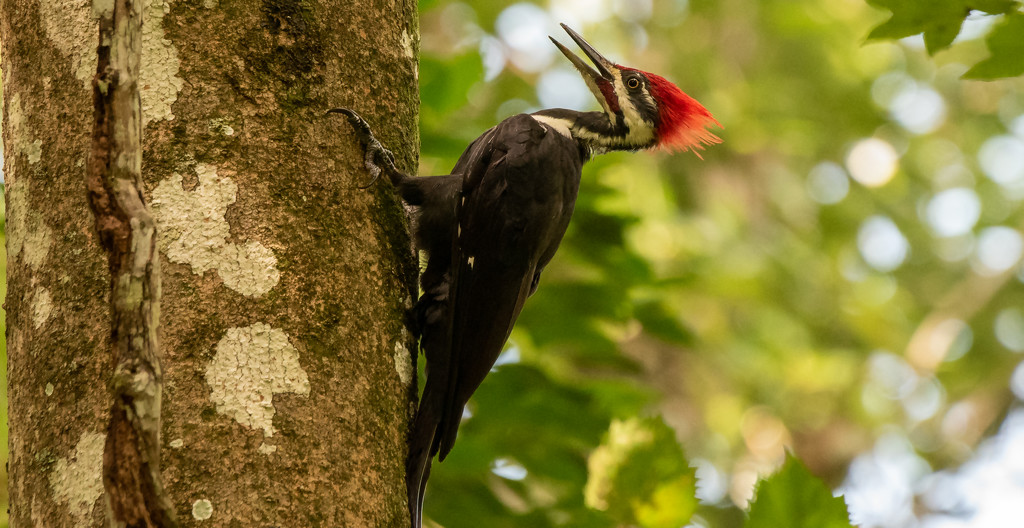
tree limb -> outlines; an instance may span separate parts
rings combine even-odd
[[[164,492],[159,463],[162,376],[156,330],[159,318],[160,278],[156,239],[156,224],[143,199],[141,172],[141,106],[138,89],[141,35],[141,7],[136,0],[93,0],[93,10],[99,17],[98,73],[94,79],[94,124],[86,184],[100,240],[107,252],[111,281],[112,406],[105,447],[103,475],[110,527],[164,528],[176,525],[170,501]]]

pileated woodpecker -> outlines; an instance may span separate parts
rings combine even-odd
[[[591,112],[551,109],[513,116],[482,134],[468,146],[449,175],[411,178],[394,168],[393,155],[374,138],[366,122],[351,110],[338,108],[328,111],[346,114],[366,150],[366,164],[375,179],[385,172],[406,203],[416,207],[414,227],[416,247],[429,255],[420,279],[422,294],[412,311],[411,323],[426,357],[426,383],[410,434],[407,464],[407,485],[412,528],[420,528],[422,499],[433,456],[443,461],[453,446],[466,403],[495,363],[527,298],[536,291],[542,271],[554,255],[570,221],[580,183],[582,166],[591,156],[613,150],[637,151],[658,146],[681,151],[703,149],[703,145],[721,142],[707,127],[719,124],[704,107],[663,77],[611,63],[564,23],[563,28],[594,64],[593,68],[556,40],[550,39],[578,70],[604,110]]]

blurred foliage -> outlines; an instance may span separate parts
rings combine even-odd
[[[603,442],[590,456],[588,464],[589,478],[584,492],[587,506],[606,511],[621,524],[660,528],[676,528],[684,525],[690,520],[697,506],[695,472],[690,468],[676,440],[674,431],[659,419],[633,419],[613,421]]]
[[[1018,403],[1009,385],[1024,348],[1020,230],[1024,224],[1024,96],[1020,79],[985,82],[961,80],[973,64],[983,78],[1011,74],[1020,15],[1003,1],[952,2],[980,10],[954,18],[940,7],[916,19],[917,3],[852,0],[538,0],[534,2],[429,0],[421,2],[421,174],[445,174],[470,141],[505,117],[550,106],[597,108],[573,70],[546,39],[566,39],[556,23],[567,22],[612,60],[666,76],[705,105],[723,125],[722,142],[696,156],[661,153],[616,153],[597,157],[586,166],[574,223],[514,330],[508,350],[474,397],[451,456],[432,470],[425,515],[446,528],[487,526],[576,527],[690,525],[722,528],[743,526],[756,481],[778,470],[788,448],[830,487],[854,493],[865,485],[846,473],[852,462],[872,455],[881,436],[906,443],[919,480],[972,459],[974,449]],[[614,450],[615,427],[656,427],[660,415],[689,456],[673,451],[662,432],[648,448],[620,453],[618,472],[594,472],[593,461]],[[793,486],[828,513],[827,493],[792,463],[759,489],[768,504],[751,511],[751,527],[794,506],[773,500],[771,489]],[[872,521],[864,525],[914,527],[914,519],[940,514],[913,491],[890,498],[911,519]],[[681,499],[692,485],[686,466],[696,467],[697,504]],[[600,490],[605,502],[593,503],[584,490]]]
[[[724,126],[723,143],[696,155],[610,153],[588,163],[571,229],[514,330],[509,349],[474,397],[455,448],[445,462],[433,465],[425,515],[446,528],[669,526],[735,527],[788,526],[823,515],[813,526],[843,526],[841,503],[809,475],[852,494],[868,486],[851,467],[870,466],[898,444],[902,467],[874,470],[889,510],[861,503],[861,525],[912,528],[928,519],[957,514],[963,498],[932,500],[926,484],[977,458],[976,446],[1001,429],[1024,395],[1024,286],[1021,266],[1024,186],[1024,88],[1021,80],[972,81],[1024,75],[1024,18],[1018,0],[536,0],[532,2],[421,0],[421,174],[446,174],[468,142],[504,117],[550,105],[595,108],[593,100],[545,37],[564,38],[556,22],[570,23],[612,60],[664,75],[704,104]],[[785,460],[788,448],[807,465]]]
[[[785,464],[778,472],[760,483],[757,488],[756,501],[751,505],[748,522],[743,526],[747,528],[851,528],[846,506],[841,498],[833,497],[831,492],[819,481],[796,459],[788,455]]]
[[[927,51],[931,54],[950,46],[960,31],[964,20],[973,9],[992,14],[1005,14],[1013,12],[1018,6],[1017,0],[953,0],[941,2],[914,0],[871,0],[872,4],[892,11],[894,16],[871,32],[870,38],[901,38],[923,33]]]
[[[965,19],[974,11],[995,15],[1006,15],[998,29],[991,32],[988,41],[991,56],[967,72],[964,77],[978,79],[991,79],[1024,75],[1024,15],[1020,11],[1024,6],[1017,0],[945,0],[936,2],[932,0],[868,0],[872,5],[892,11],[892,17],[874,29],[868,37],[872,39],[890,38],[895,39],[922,34],[928,54],[933,54],[949,47],[960,32]]]
[[[1004,21],[995,28],[987,40],[990,56],[970,69],[965,75],[966,78],[983,79],[989,79],[1024,75],[1024,14],[1018,12],[1006,16]]]

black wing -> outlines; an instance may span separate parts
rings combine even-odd
[[[574,206],[586,153],[570,138],[562,135],[525,114],[507,119],[478,138],[464,152],[450,176],[403,179],[399,187],[406,202],[419,207],[416,226],[418,247],[428,252],[428,265],[420,277],[423,294],[417,304],[414,317],[427,363],[427,379],[410,435],[407,480],[412,527],[420,527],[422,502],[432,457],[439,453],[442,461],[452,448],[465,404],[495,363],[527,297],[535,290],[539,274],[553,255],[567,227]]]
[[[435,440],[440,460],[444,459],[453,445],[465,405],[496,361],[527,298],[532,293],[536,276],[554,253],[566,229],[575,204],[584,159],[575,141],[540,123],[528,115],[518,115],[504,121],[493,129],[485,146],[489,155],[472,158],[488,160],[486,164],[471,166],[464,179],[457,214],[458,225],[452,251],[450,288],[451,338],[445,402]]]

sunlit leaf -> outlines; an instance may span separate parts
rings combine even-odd
[[[992,14],[1010,13],[1019,4],[1014,0],[868,0],[872,5],[892,11],[892,17],[874,29],[869,35],[869,39],[891,38],[896,39],[923,33],[927,50],[931,54],[948,47],[959,33],[964,20],[973,9]]]
[[[745,528],[852,528],[844,500],[840,497],[833,497],[831,492],[821,481],[816,478],[793,455],[787,455],[787,459],[781,470],[759,483]]]
[[[695,488],[696,476],[685,457],[673,431],[659,418],[614,420],[602,445],[592,453],[588,463],[589,477],[585,493],[587,506],[607,512],[621,523],[638,525],[647,528],[675,528],[687,524],[696,509]]]
[[[973,79],[992,79],[1024,75],[1024,14],[1017,13],[1006,16],[1004,21],[995,27],[989,35],[986,42],[990,52],[990,57],[978,63],[964,74],[964,78]]]

